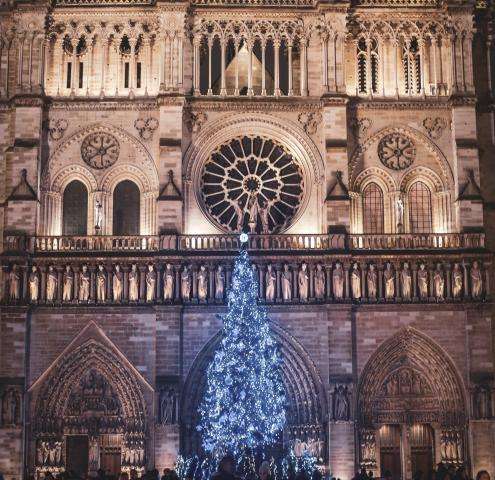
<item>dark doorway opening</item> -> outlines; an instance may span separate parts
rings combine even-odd
[[[84,478],[88,472],[88,460],[89,448],[88,437],[85,435],[71,435],[66,437],[66,464],[68,472],[73,471],[77,477]]]
[[[140,213],[140,193],[136,184],[128,179],[119,183],[116,187],[113,194],[113,235],[120,236],[135,235],[139,235]]]

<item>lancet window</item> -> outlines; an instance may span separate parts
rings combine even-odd
[[[378,43],[375,38],[370,38],[360,37],[357,43],[357,84],[358,94],[378,94],[379,76],[379,62]]]
[[[363,229],[365,234],[380,234],[384,233],[384,214],[383,193],[380,187],[376,183],[372,182],[366,186],[363,192]]]
[[[417,181],[411,185],[408,195],[409,221],[411,233],[429,233],[433,231],[432,218],[432,207],[431,194],[430,190],[426,184],[420,181]]]
[[[413,37],[413,38],[405,40],[403,46],[403,57],[404,89],[406,94],[420,94],[422,82],[421,75],[421,63],[420,46],[417,38]]]

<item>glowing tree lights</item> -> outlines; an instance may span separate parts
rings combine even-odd
[[[202,434],[202,441],[205,451],[216,456],[229,453],[237,457],[248,449],[255,450],[275,443],[285,423],[285,396],[281,375],[281,359],[277,346],[270,333],[266,309],[257,304],[258,285],[247,252],[242,250],[235,262],[231,289],[228,295],[228,313],[223,316],[223,338],[207,371],[207,388],[199,410],[201,419],[198,429]]]

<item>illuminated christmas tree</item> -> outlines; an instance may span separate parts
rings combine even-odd
[[[281,374],[281,358],[276,344],[270,332],[266,309],[257,302],[258,285],[247,252],[242,249],[234,265],[231,288],[228,294],[228,313],[222,316],[223,324],[223,338],[207,371],[207,387],[200,409],[201,420],[198,429],[202,434],[202,441],[205,451],[216,456],[229,453],[237,457],[248,449],[255,450],[275,443],[285,423],[285,395]]]

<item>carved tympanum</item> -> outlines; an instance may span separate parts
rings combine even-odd
[[[120,150],[119,142],[114,136],[104,132],[94,132],[85,137],[81,145],[81,155],[83,160],[90,166],[97,169],[104,169],[109,167],[117,161]]]
[[[414,161],[416,154],[415,146],[412,140],[403,134],[397,133],[392,133],[382,138],[378,146],[378,156],[383,165],[394,170],[401,170],[410,166]]]

